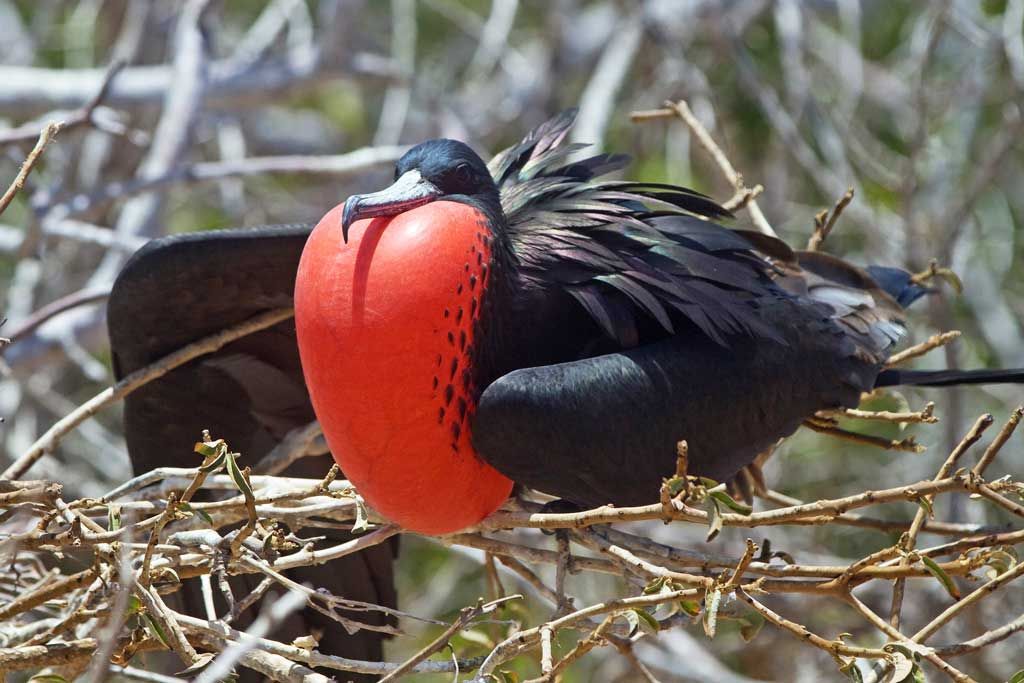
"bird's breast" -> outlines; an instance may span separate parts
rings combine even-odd
[[[479,389],[474,384],[474,344],[489,280],[491,234],[483,214],[468,205],[441,200],[393,217],[359,221],[352,226],[348,245],[342,241],[340,206],[329,212],[311,234],[298,269],[295,294],[296,325],[303,370],[313,404],[334,457],[368,503],[380,513],[407,528],[426,533],[445,533],[472,525],[494,510],[508,495],[512,483],[478,458],[471,445],[470,421]]]

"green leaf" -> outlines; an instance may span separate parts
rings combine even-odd
[[[687,480],[686,477],[674,476],[666,480],[666,484],[668,485],[670,494],[674,497],[684,490],[687,484]]]
[[[643,609],[637,608],[631,611],[634,612],[639,619],[639,625],[640,629],[649,634],[656,634],[660,629],[660,625],[657,619],[651,614]]]
[[[856,658],[852,658],[839,667],[839,671],[845,675],[849,679],[858,683],[863,683],[863,676],[856,664]]]
[[[458,637],[467,643],[477,645],[485,648],[488,652],[493,649],[496,645],[492,638],[481,630],[474,629],[461,631]]]
[[[172,649],[167,636],[162,627],[148,614],[143,614],[142,616],[147,628],[168,650]]]
[[[749,515],[753,512],[753,508],[750,506],[735,500],[725,491],[708,492],[712,498],[726,506],[733,511],[744,516]]]
[[[717,620],[721,597],[721,591],[718,587],[708,591],[705,598],[705,607],[703,621],[704,630],[708,638],[714,638],[717,628]]]
[[[199,467],[199,470],[207,474],[215,472],[221,468],[224,464],[227,455],[226,450],[215,458],[204,462],[204,464]]]
[[[194,447],[194,451],[206,457],[208,457],[220,454],[226,451],[227,447],[226,442],[222,439],[218,439],[210,441],[197,442]]]
[[[1018,560],[1015,549],[1008,547],[1001,547],[992,550],[985,553],[985,564],[987,568],[986,575],[990,580],[1011,569],[1017,564]]]
[[[134,595],[130,595],[126,607],[126,615],[129,616],[143,611],[143,606],[140,600]]]
[[[35,681],[43,683],[68,683],[64,677],[56,674],[41,674],[33,676],[29,680],[30,682]]]
[[[679,606],[684,612],[693,617],[699,615],[701,611],[701,607],[698,601],[681,599],[678,603]]]
[[[650,595],[660,593],[665,586],[667,581],[667,577],[657,577],[646,584],[642,592],[645,595]]]
[[[212,526],[215,524],[211,516],[203,510],[195,508],[188,502],[178,504],[179,509],[195,514],[202,518],[206,522]]]
[[[199,470],[205,473],[210,473],[219,469],[224,463],[228,448],[226,442],[222,439],[205,442],[199,442],[195,444],[194,451],[204,456],[204,462],[200,465]]]
[[[740,624],[740,634],[744,642],[750,642],[755,638],[765,624],[765,620],[763,616],[754,610],[749,610],[739,618]]]
[[[235,485],[243,494],[248,499],[254,498],[254,494],[252,489],[241,470],[238,466],[235,458],[235,454],[227,452],[226,457],[227,472]]]
[[[955,583],[951,578],[932,558],[922,555],[921,559],[927,569],[943,586],[954,600],[961,600],[961,594],[959,589]]]
[[[723,526],[723,522],[717,499],[710,497],[705,500],[705,507],[709,516],[709,530],[706,539],[707,543],[711,541],[719,534]]]
[[[920,507],[924,510],[929,520],[934,519],[934,513],[932,501],[930,500],[928,496],[921,496],[916,501]]]
[[[1024,668],[1014,674],[1006,683],[1024,683]]]
[[[111,504],[112,505],[108,505],[108,531],[114,531],[122,527],[121,518],[121,510],[120,506]]]

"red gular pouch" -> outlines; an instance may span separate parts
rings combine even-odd
[[[478,392],[473,385],[472,353],[478,313],[487,294],[487,266],[491,257],[485,215],[469,205],[450,201],[434,201],[393,216],[361,220],[352,223],[346,244],[341,229],[343,205],[336,206],[319,222],[304,248],[295,283],[295,319],[304,377],[331,452],[346,476],[373,509],[408,530],[433,535],[455,532],[478,523],[502,504],[510,494],[512,481],[481,460],[471,444],[471,423]]]

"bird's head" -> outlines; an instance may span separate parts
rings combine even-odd
[[[443,199],[468,203],[491,215],[500,210],[499,191],[483,160],[465,143],[448,139],[435,139],[417,145],[404,154],[395,166],[395,183],[385,189],[375,193],[351,196],[345,203],[342,219],[342,233],[347,243],[350,225],[359,219],[396,215],[433,201]]]

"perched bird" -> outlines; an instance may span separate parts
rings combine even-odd
[[[581,146],[563,142],[576,114],[571,110],[545,123],[486,165],[468,145],[450,140],[430,140],[411,149],[398,162],[393,186],[373,194],[353,196],[325,216],[310,236],[298,268],[295,293],[296,330],[307,387],[334,457],[371,506],[408,529],[430,534],[452,532],[478,522],[504,502],[515,482],[584,506],[646,504],[656,499],[661,479],[674,471],[677,441],[688,440],[690,472],[725,481],[817,410],[857,405],[861,392],[884,385],[1021,380],[1022,373],[882,372],[883,364],[905,331],[903,307],[926,292],[906,272],[889,268],[862,269],[822,253],[794,252],[778,239],[714,224],[729,213],[703,194],[672,185],[603,179],[627,164],[626,156],[603,154],[573,162]]]
[[[151,242],[130,260],[113,288],[108,315],[115,370],[120,377],[191,341],[293,300],[296,317],[180,367],[130,395],[125,404],[125,435],[136,470],[194,462],[188,446],[207,427],[254,463],[292,429],[318,417],[333,455],[372,508],[410,530],[437,535],[473,525],[502,504],[515,482],[583,506],[644,504],[656,500],[661,479],[674,471],[677,441],[688,440],[690,472],[725,481],[817,410],[857,404],[861,392],[877,386],[1023,380],[1024,371],[883,371],[884,362],[905,331],[903,309],[926,291],[898,268],[862,269],[822,253],[794,252],[778,239],[715,224],[730,214],[705,195],[673,185],[606,179],[629,161],[613,153],[573,160],[583,146],[564,143],[575,116],[572,110],[553,118],[486,164],[465,143],[435,139],[412,148],[397,164],[394,185],[378,193],[352,196],[318,223],[179,235]],[[374,548],[325,567],[308,568],[299,578],[350,598],[392,605],[391,548]],[[320,646],[356,658],[380,657],[380,636],[364,630],[351,639],[332,629],[337,642]],[[289,473],[321,477],[326,463],[306,458]]]

